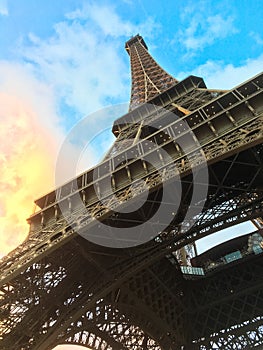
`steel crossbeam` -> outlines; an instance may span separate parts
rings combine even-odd
[[[263,73],[229,91],[207,89],[202,78],[191,76],[179,82],[163,70],[149,54],[146,44],[139,35],[125,43],[131,60],[132,84],[130,111],[114,123],[113,132],[117,138],[105,159],[95,167],[37,200],[40,211],[29,217],[30,231],[27,240],[0,261],[0,347],[4,350],[50,350],[58,344],[79,344],[95,350],[122,350],[241,349],[250,349],[262,346],[263,324],[262,320],[263,288],[261,254],[248,254],[242,259],[226,266],[208,270],[206,274],[198,276],[184,276],[176,258],[178,251],[196,240],[238,223],[254,220],[260,233],[263,214],[262,160],[263,114]],[[173,186],[176,171],[180,175],[183,191],[180,208],[170,223],[160,221],[162,232],[146,244],[131,248],[119,249],[100,247],[86,240],[76,232],[98,232],[101,223],[107,224],[109,233],[113,224],[124,229],[151,219],[151,215],[162,202],[162,186]],[[209,174],[208,192],[202,203],[193,203],[204,208],[197,218],[184,222],[185,209],[189,203],[193,184],[192,172],[207,165]],[[149,192],[145,205],[132,216],[114,214],[124,208],[128,209],[143,198],[146,184]],[[163,204],[172,211],[174,201],[172,191]],[[180,144],[190,136],[195,142],[183,150]],[[154,167],[146,160],[154,160]],[[80,198],[81,205],[77,204],[76,198]],[[161,154],[160,150],[164,151],[167,157]],[[61,205],[66,209],[62,214]]]

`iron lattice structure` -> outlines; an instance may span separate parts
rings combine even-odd
[[[1,306],[0,327],[0,347],[4,350],[50,350],[58,344],[78,344],[95,350],[248,349],[261,348],[263,343],[263,261],[261,248],[252,244],[254,235],[261,237],[263,209],[262,158],[263,74],[258,75],[229,91],[208,90],[202,78],[191,76],[179,82],[169,76],[152,59],[142,38],[138,35],[126,43],[132,63],[132,87],[131,110],[114,123],[113,130],[116,140],[103,162],[35,202],[41,209],[29,218],[30,233],[22,244],[0,261],[0,302]],[[162,232],[155,239],[132,248],[116,249],[97,245],[82,237],[75,231],[98,233],[101,229],[99,222],[107,224],[109,234],[112,227],[126,228],[151,219],[153,212],[157,210],[162,200],[162,186],[164,182],[171,187],[171,194],[165,204],[168,212],[175,207],[173,190],[175,167],[179,172],[183,190],[179,210],[167,227],[164,222]],[[256,232],[248,238],[249,244],[240,252],[240,258],[228,262],[207,260],[202,267],[179,266],[178,253],[201,237],[252,219],[257,225]],[[188,149],[185,154],[176,142],[186,132],[185,123],[190,127],[200,145],[200,152],[207,162],[209,175],[208,194],[202,203],[195,203],[196,207],[202,204],[203,209],[189,228],[182,228],[193,189],[192,165],[189,161],[189,155],[196,154],[196,149]],[[142,183],[147,184],[149,194],[144,204],[134,212],[133,205],[142,195]],[[160,163],[159,172],[142,159],[146,154]],[[196,156],[194,166],[202,168],[202,158]],[[114,193],[108,195],[106,183],[110,183]],[[160,147],[168,154],[169,158],[160,157]],[[95,186],[103,198],[103,202],[96,195]],[[82,201],[81,207],[75,199],[78,195]],[[171,118],[171,111],[177,115],[178,119]],[[108,209],[107,203],[111,204],[112,211]],[[123,207],[130,210],[121,212]]]
[[[139,105],[151,99],[175,84],[178,81],[161,68],[148,52],[147,46],[145,42],[141,36],[137,35],[137,36],[127,41],[125,47],[127,51],[130,56],[132,80],[131,92],[130,107],[131,110],[135,108]]]

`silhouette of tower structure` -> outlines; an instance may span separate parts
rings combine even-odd
[[[125,46],[131,60],[132,86],[129,112],[117,120],[112,127],[117,140],[100,164],[35,201],[40,210],[29,217],[30,229],[28,237],[21,245],[1,260],[0,267],[0,348],[4,350],[50,350],[58,344],[78,344],[95,350],[255,349],[263,346],[263,263],[262,254],[263,180],[262,159],[263,74],[259,74],[229,91],[207,89],[202,78],[194,76],[178,81],[165,72],[152,58],[142,37],[137,35],[128,41]],[[110,236],[111,228],[120,228],[124,236],[128,227],[139,227],[146,221],[150,222],[162,204],[172,216],[168,224],[164,223],[159,235],[142,244],[124,248],[104,247],[84,238],[85,233],[100,234],[104,223]],[[192,249],[194,241],[247,220],[255,222],[255,232],[229,241],[198,255]],[[192,158],[197,150],[180,146],[181,136],[191,133],[200,146],[199,152],[203,158]],[[173,187],[178,178],[174,173],[177,168],[182,188],[180,205],[177,209]],[[208,185],[200,180],[195,184],[194,168],[201,172],[206,165],[208,170]],[[201,188],[208,186],[206,197],[193,203],[194,184]],[[149,192],[143,205],[137,210],[133,209],[143,194],[142,185],[147,187]],[[194,217],[186,218],[190,202],[193,208],[203,208]],[[164,185],[171,190],[164,204],[162,198]],[[111,185],[112,194],[108,195],[106,183]],[[144,159],[154,159],[154,167]],[[75,198],[81,198],[81,207]],[[114,203],[109,211],[108,203]]]

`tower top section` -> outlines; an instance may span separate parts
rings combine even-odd
[[[131,87],[130,110],[132,110],[141,104],[149,101],[156,96],[179,82],[165,71],[153,58],[148,52],[148,48],[143,38],[138,34],[126,42],[125,48],[130,57],[131,71],[131,76],[132,80]]]
[[[148,49],[148,48],[143,38],[138,33],[137,35],[133,37],[125,43],[125,48],[129,55],[130,47],[130,46],[135,45],[133,44],[139,43],[145,47],[147,51]]]

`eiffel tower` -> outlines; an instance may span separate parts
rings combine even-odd
[[[259,74],[229,91],[207,89],[203,78],[192,75],[179,82],[163,70],[150,55],[146,44],[139,34],[126,41],[125,47],[131,60],[132,86],[129,112],[114,122],[113,129],[116,141],[100,164],[35,201],[40,210],[29,217],[30,231],[26,240],[0,261],[0,349],[5,350],[50,350],[60,344],[77,344],[93,350],[127,350],[246,349],[263,348],[263,262],[262,255],[263,180],[262,157],[263,75]],[[254,232],[232,239],[198,255],[195,249],[195,241],[248,220],[255,224]],[[158,225],[156,232],[143,241],[140,235],[133,241],[128,230],[139,231],[146,221],[153,230]],[[156,223],[155,214],[163,204],[170,221]],[[200,189],[207,187],[205,198],[194,199],[195,186]],[[190,134],[198,146],[198,151],[182,141]],[[179,181],[181,185],[181,193],[173,192]],[[132,240],[131,244],[114,246],[126,240]],[[120,237],[110,234],[117,229],[122,233]],[[97,237],[104,239],[107,244],[97,244]],[[198,176],[205,170],[209,173],[207,178]],[[165,187],[168,193],[164,202]],[[194,209],[189,216],[189,206]],[[149,189],[145,198],[145,186]],[[180,205],[176,198],[180,193]]]

